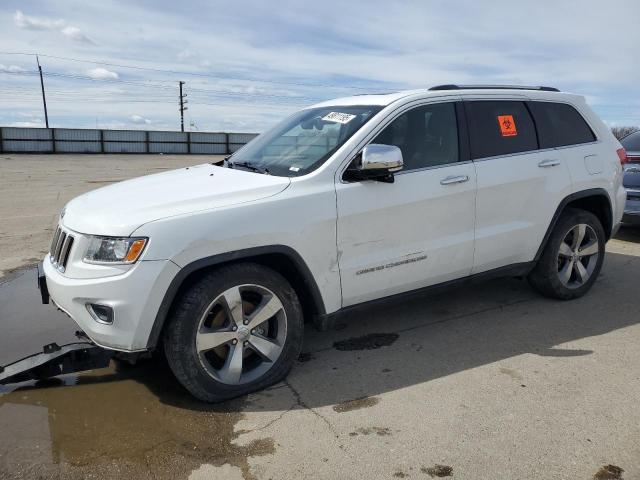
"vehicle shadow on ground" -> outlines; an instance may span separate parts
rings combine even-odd
[[[605,267],[592,291],[585,297],[568,303],[539,297],[523,279],[502,279],[451,290],[438,295],[419,298],[383,308],[363,310],[342,318],[331,332],[307,331],[303,353],[284,385],[270,390],[267,408],[261,401],[258,409],[284,410],[290,407],[291,395],[286,389],[294,389],[308,408],[336,405],[351,400],[375,396],[523,354],[556,357],[576,357],[592,354],[590,350],[564,348],[559,345],[602,334],[640,322],[636,300],[637,282],[633,281],[640,269],[640,257],[608,253]],[[191,400],[173,378],[163,362],[120,370],[117,375],[125,374],[134,380],[143,382],[161,401],[183,408],[212,411],[228,411],[239,404],[211,406]],[[242,404],[243,411],[252,411],[252,402]],[[614,316],[610,305],[616,305]]]
[[[574,357],[591,354],[591,350],[576,350],[556,346],[588,337],[599,335],[640,322],[637,310],[637,273],[640,269],[640,257],[608,253],[605,266],[592,291],[583,298],[568,302],[545,299],[533,292],[524,279],[500,279],[450,290],[435,296],[427,296],[376,309],[372,308],[355,312],[341,319],[330,332],[315,332],[308,326],[302,355],[285,383],[270,389],[268,409],[279,410],[290,408],[291,394],[285,387],[293,388],[308,407],[330,406],[351,400],[374,396],[523,354],[557,357]],[[158,356],[133,366],[118,361],[106,374],[100,371],[78,377],[73,388],[64,388],[70,396],[78,387],[128,381],[140,383],[163,403],[183,409],[212,412],[251,411],[253,402],[235,401],[213,405],[194,400],[177,382],[163,359]],[[38,389],[63,386],[63,380],[56,379],[36,384]],[[616,305],[615,315],[611,315],[611,305]]]
[[[586,349],[575,349],[562,345],[588,337],[600,335],[640,322],[637,305],[637,276],[640,269],[640,257],[608,253],[605,267],[592,291],[583,298],[569,302],[556,301],[540,297],[530,289],[526,281],[514,279],[503,279],[469,287],[463,287],[438,296],[419,299],[392,307],[359,312],[345,319],[343,330],[309,335],[305,347],[309,360],[296,366],[288,381],[297,391],[307,407],[321,407],[374,396],[524,354],[554,357],[576,357],[590,355],[593,351]],[[339,341],[358,339],[347,343],[347,347],[368,346],[362,335],[393,333],[399,335],[393,344],[370,350],[336,350],[346,346]],[[283,407],[272,400],[268,403],[276,409]]]

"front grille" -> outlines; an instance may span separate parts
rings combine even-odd
[[[74,241],[74,237],[58,227],[54,235],[50,250],[50,259],[53,265],[61,271],[64,272]]]

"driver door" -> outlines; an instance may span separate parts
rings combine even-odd
[[[469,275],[473,264],[476,176],[474,164],[468,160],[468,151],[459,139],[456,102],[442,102],[415,107],[399,115],[370,142],[399,146],[402,152],[405,166],[395,177],[395,183],[385,183],[373,180],[336,183],[338,215],[337,241],[342,288],[343,307],[439,283]]]

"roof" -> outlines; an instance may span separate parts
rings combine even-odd
[[[561,92],[552,87],[531,87],[499,85],[492,86],[488,85],[442,85],[426,89],[407,90],[390,93],[357,95],[329,100],[310,106],[309,108],[333,106],[372,105],[386,106],[406,97],[416,97],[421,98],[451,96],[460,96],[464,92],[465,96],[476,95],[480,96],[487,95],[517,95],[534,99],[557,99],[558,95],[575,97],[573,95]]]

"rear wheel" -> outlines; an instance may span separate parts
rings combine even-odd
[[[257,264],[238,264],[221,268],[206,275],[194,284],[177,300],[165,331],[164,342],[168,363],[179,381],[197,398],[211,402],[221,401],[264,388],[284,378],[299,354],[302,346],[303,318],[300,304],[294,290],[279,273]]]
[[[570,299],[577,298],[585,294],[591,287],[595,281],[603,263],[606,240],[604,230],[598,218],[590,212],[576,209],[569,209],[561,215],[536,266],[529,276],[529,281],[534,288],[545,296],[561,299]]]

